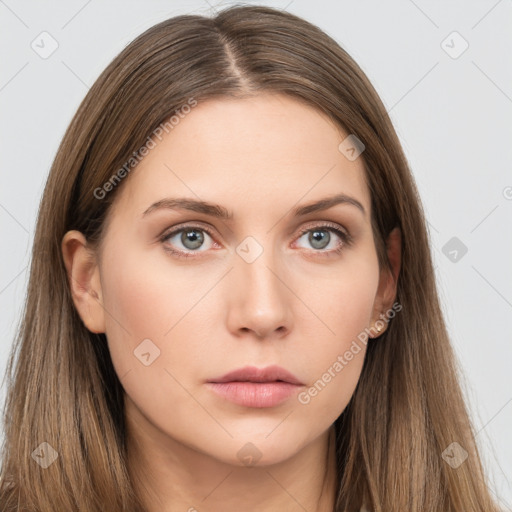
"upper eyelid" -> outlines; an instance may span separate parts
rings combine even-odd
[[[306,225],[299,230],[299,234],[303,234],[306,230],[307,231],[311,230],[317,227],[320,228],[337,229],[349,235],[348,229],[342,225],[338,223],[330,221],[309,221],[313,224],[306,223]]]
[[[173,226],[172,228],[164,230],[161,236],[166,238],[179,232],[189,229],[195,229],[202,230],[206,232],[213,237],[213,229],[209,227],[205,227],[205,226],[199,223],[185,223],[182,225]]]
[[[164,230],[161,236],[167,237],[183,230],[196,228],[204,231],[211,235],[216,231],[215,229],[199,222],[184,222],[183,224],[179,224],[169,229]],[[329,221],[310,221],[298,230],[298,234],[301,235],[306,231],[319,227],[339,229],[349,235],[349,230],[339,223]]]

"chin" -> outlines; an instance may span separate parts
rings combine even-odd
[[[275,465],[285,461],[296,455],[306,443],[304,440],[288,434],[284,431],[279,434],[275,433],[268,435],[269,430],[267,432],[252,436],[245,435],[239,438],[232,439],[222,448],[226,448],[221,453],[215,454],[217,458],[231,465],[243,467],[263,467]]]

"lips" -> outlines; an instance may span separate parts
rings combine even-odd
[[[246,407],[259,408],[274,407],[286,401],[304,385],[298,378],[288,371],[275,365],[260,369],[253,367],[246,367],[228,373],[220,377],[207,381],[206,385],[218,396],[231,402]]]
[[[297,385],[304,385],[301,381],[290,372],[279,366],[275,365],[260,369],[250,366],[235,370],[226,374],[221,377],[212,379],[207,382],[223,383],[230,382],[251,382],[255,383],[274,382],[279,381]]]

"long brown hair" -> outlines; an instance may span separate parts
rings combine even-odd
[[[379,340],[370,340],[360,380],[351,401],[335,424],[339,479],[335,511],[357,511],[363,504],[375,511],[437,512],[442,511],[496,511],[488,490],[459,383],[455,362],[439,303],[424,216],[414,180],[396,134],[380,98],[360,68],[336,42],[312,24],[287,12],[256,6],[234,6],[211,18],[193,15],[178,16],[151,27],[125,48],[99,77],[82,102],[63,139],[50,172],[39,209],[25,309],[8,365],[8,391],[4,418],[5,436],[1,462],[0,509],[4,512],[23,510],[43,511],[142,511],[127,465],[122,387],[112,365],[104,335],[88,332],[73,305],[61,251],[62,236],[70,229],[80,230],[93,246],[101,242],[106,216],[123,182],[116,183],[99,199],[97,191],[141,148],[152,134],[192,97],[197,103],[211,98],[244,97],[266,91],[285,94],[320,109],[348,134],[355,134],[364,144],[365,178],[371,194],[372,226],[380,265],[389,265],[386,256],[386,237],[395,226],[402,232],[402,262],[396,300],[403,306]],[[456,469],[441,454],[454,442],[469,455]],[[33,461],[36,449],[50,451],[51,446],[59,456],[46,469]]]

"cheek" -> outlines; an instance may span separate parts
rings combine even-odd
[[[120,377],[130,372],[146,379],[157,378],[158,373],[176,366],[176,362],[203,351],[204,344],[208,342],[212,325],[219,323],[218,301],[206,295],[225,272],[223,268],[191,270],[172,262],[166,254],[154,250],[149,253],[142,250],[118,251],[111,249],[102,269],[102,286],[106,323],[106,332],[113,364]],[[149,352],[142,360],[140,356]],[[145,363],[155,361],[146,367]]]
[[[315,416],[322,415],[327,423],[334,421],[348,404],[358,382],[364,361],[374,302],[378,286],[378,263],[375,254],[370,251],[365,256],[347,259],[329,281],[321,279],[315,293],[311,293],[311,283],[301,291],[315,307],[314,311],[324,325],[315,322],[317,337],[313,336],[313,331],[308,330],[312,327],[305,324],[296,325],[301,332],[308,332],[306,343],[302,348],[303,360],[302,364],[310,369],[308,387],[298,397],[300,403]]]
[[[349,253],[337,264],[330,267],[321,269],[312,274],[311,270],[294,269],[294,273],[299,276],[303,275],[310,276],[306,279],[299,277],[294,278],[296,285],[294,289],[318,319],[315,323],[312,315],[308,315],[310,326],[301,324],[301,329],[315,327],[320,345],[327,353],[331,349],[340,350],[363,330],[368,327],[370,323],[379,282],[379,271],[377,257],[371,245],[367,243],[368,247],[363,249]],[[305,322],[304,315],[296,318],[298,322]]]
[[[187,286],[183,274],[171,267],[163,268],[161,263],[155,264],[140,250],[120,251],[110,250],[108,259],[105,260],[102,270],[102,286],[106,324],[106,332],[114,365],[121,368],[118,374],[132,367],[137,360],[134,351],[145,340],[149,339],[156,346],[153,351],[162,353],[165,335],[186,311],[184,287]]]
[[[126,393],[147,418],[153,418],[155,424],[163,422],[162,412],[167,415],[171,401],[173,413],[184,418],[194,417],[191,411],[195,404],[179,384],[185,379],[175,370],[176,364],[172,364],[173,360],[183,361],[183,357],[197,353],[197,347],[192,347],[195,337],[190,329],[194,329],[191,320],[195,311],[194,305],[198,303],[205,290],[195,280],[191,283],[190,274],[168,262],[165,254],[153,259],[142,251],[113,251],[109,252],[109,260],[105,260],[102,271],[102,286],[106,323],[106,332],[112,363]]]

